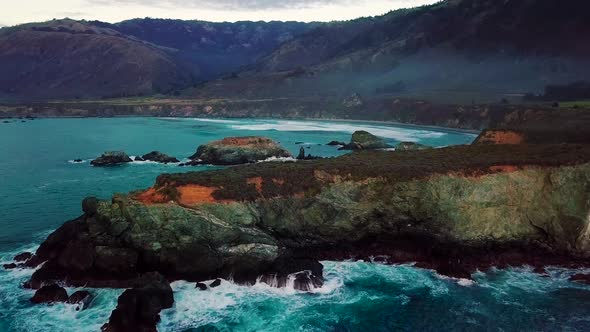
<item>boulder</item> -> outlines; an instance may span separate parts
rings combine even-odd
[[[357,131],[353,133],[350,143],[349,143],[339,149],[342,150],[360,150],[381,149],[388,148],[392,147],[387,144],[380,138],[366,131]]]
[[[189,158],[194,161],[198,161],[205,164],[224,165],[234,165],[252,163],[274,157],[292,157],[291,154],[277,143],[270,139],[265,137],[232,137],[217,141],[199,146],[196,153]]]
[[[318,261],[312,258],[284,256],[275,260],[269,270],[261,277],[261,281],[275,287],[284,287],[288,286],[289,281],[293,281],[292,288],[303,291],[309,291],[314,288],[323,286],[323,265]]]
[[[14,261],[19,262],[23,262],[27,261],[33,257],[33,254],[29,252],[24,252],[14,257]]]
[[[99,157],[92,161],[91,160],[91,165],[96,166],[112,166],[130,162],[134,161],[125,153],[120,151],[114,151],[110,152],[105,152]]]
[[[13,263],[8,263],[10,264],[5,264],[4,263],[3,268],[8,270],[17,268],[17,264]]]
[[[201,282],[197,282],[199,283],[196,283],[195,288],[197,288],[202,291],[207,290],[207,285]]]
[[[43,303],[66,302],[69,299],[66,291],[63,287],[53,284],[48,286],[44,286],[37,290],[34,295],[30,300],[31,302],[36,304]]]
[[[152,161],[165,164],[170,163],[176,163],[180,161],[177,158],[169,156],[158,151],[153,151],[149,153],[142,156],[141,158],[146,161]]]
[[[84,160],[77,158],[79,159],[76,159],[72,162],[77,163],[82,163],[83,161]]]
[[[109,332],[144,331],[151,331],[156,332],[156,325],[160,319],[159,313],[162,309],[171,308],[174,301],[173,292],[167,280],[159,273],[153,272],[142,275],[135,288],[125,290],[119,298],[116,309],[112,312],[108,323],[102,326],[102,331]]]
[[[66,302],[70,304],[75,304],[76,306],[76,311],[79,311],[87,309],[91,302],[93,298],[92,294],[90,292],[86,291],[82,290],[84,291],[77,291],[70,296],[67,300]]]
[[[413,142],[401,142],[395,146],[395,151],[416,151],[428,149],[432,149],[432,147]]]
[[[221,279],[215,279],[209,286],[209,287],[213,288],[217,287],[221,285]]]

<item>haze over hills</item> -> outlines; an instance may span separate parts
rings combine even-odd
[[[0,29],[0,97],[18,99],[91,98],[145,95],[164,93],[171,94],[196,83],[227,73],[253,61],[271,51],[280,44],[308,30],[313,24],[293,22],[252,22],[218,23],[194,21],[139,19],[114,24],[64,19]]]
[[[582,1],[531,0],[511,1],[462,0],[448,1],[413,9],[395,11],[383,16],[321,26],[283,45],[241,74],[241,79],[210,84],[195,93],[202,96],[223,95],[230,91],[253,97],[261,94],[279,96],[346,96],[356,92],[362,95],[386,94],[415,96],[466,102],[473,100],[500,100],[502,95],[542,91],[547,84],[563,84],[587,78],[590,73],[589,61],[590,47],[585,41],[590,37],[590,3]]]
[[[586,42],[590,36],[590,3],[580,0],[565,1],[549,0],[496,1],[488,0],[448,0],[432,5],[390,12],[383,16],[331,23],[259,22],[215,23],[195,21],[140,19],[114,24],[65,20],[0,29],[0,96],[10,99],[88,98],[145,95],[160,93],[204,98],[335,97],[340,98],[356,94],[363,96],[410,96],[457,102],[498,100],[508,94],[541,93],[547,85],[566,84],[587,79],[590,74],[590,45]]]

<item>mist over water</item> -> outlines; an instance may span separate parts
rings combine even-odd
[[[290,288],[276,289],[260,283],[249,287],[225,281],[217,288],[199,292],[193,283],[178,281],[172,284],[175,295],[174,307],[162,312],[159,331],[392,331],[489,330],[494,331],[551,330],[590,331],[590,288],[566,280],[577,271],[552,269],[546,278],[524,268],[476,273],[474,282],[441,277],[431,271],[414,268],[410,265],[390,266],[361,262],[324,262],[326,284],[312,293],[303,293]],[[109,197],[116,192],[126,192],[151,186],[158,174],[215,169],[210,166],[182,168],[174,164],[164,165],[147,162],[137,162],[114,168],[94,168],[88,162],[105,151],[122,150],[131,155],[139,155],[158,150],[182,160],[194,153],[198,145],[228,136],[264,135],[276,140],[296,155],[302,145],[313,155],[334,156],[346,153],[324,144],[330,141],[348,141],[352,131],[362,129],[383,137],[392,144],[404,139],[435,146],[471,143],[475,135],[438,129],[370,123],[232,119],[211,120],[193,119],[118,118],[114,119],[51,119],[3,124],[0,131],[0,180],[0,264],[9,263],[18,252],[33,251],[48,234],[64,222],[81,214],[80,201],[87,196]],[[96,297],[86,311],[76,311],[74,306],[64,304],[32,306],[28,301],[34,292],[20,287],[34,271],[0,269],[0,331],[96,331],[107,321],[123,289],[91,289]],[[68,287],[69,295],[76,290]]]

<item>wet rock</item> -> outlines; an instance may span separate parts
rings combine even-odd
[[[134,161],[146,161],[140,156],[135,156],[134,159]]]
[[[77,291],[71,295],[67,300],[66,302],[70,304],[76,304],[76,310],[79,311],[84,310],[88,308],[93,298],[92,294],[90,292],[86,291]]]
[[[328,143],[325,145],[332,146],[342,146],[346,145],[346,143],[338,141],[332,141]]]
[[[142,156],[141,158],[146,161],[152,161],[165,164],[170,163],[176,163],[180,161],[177,158],[169,156],[158,151],[153,151],[149,153]]]
[[[19,254],[14,257],[14,261],[19,262],[23,262],[27,261],[33,257],[33,254],[29,252],[24,252],[20,254]]]
[[[133,161],[126,153],[119,151],[113,151],[109,152],[105,152],[99,157],[92,161],[90,165],[103,167],[104,166],[113,166],[131,162]]]
[[[208,288],[206,284],[200,282],[196,283],[196,284],[195,288],[197,288],[202,291],[206,290]]]
[[[274,287],[286,287],[290,281],[293,283],[293,288],[298,290],[309,291],[314,288],[323,286],[323,265],[316,260],[315,259],[284,256],[275,261],[269,271],[262,276],[261,281],[266,283]]]
[[[117,307],[111,314],[109,322],[102,327],[102,331],[109,332],[144,331],[156,331],[156,325],[160,319],[159,313],[162,309],[171,308],[174,302],[173,293],[169,283],[163,276],[158,273],[152,272],[142,276],[135,287],[127,290],[119,297]]]
[[[213,281],[209,286],[209,287],[213,288],[217,287],[221,285],[221,279],[217,279]]]
[[[83,161],[84,160],[77,158],[79,159],[74,159],[73,162],[76,163],[82,163]]]
[[[232,137],[217,141],[199,146],[196,153],[188,158],[199,163],[218,165],[234,165],[252,163],[274,157],[292,157],[291,154],[277,143],[270,139],[265,137]]]
[[[31,302],[36,304],[43,303],[47,303],[64,302],[68,300],[68,296],[66,291],[63,287],[53,284],[48,286],[44,286],[37,290],[34,296],[30,300]]]
[[[13,263],[8,263],[10,264],[5,264],[4,263],[3,268],[8,270],[17,268],[17,264]]]

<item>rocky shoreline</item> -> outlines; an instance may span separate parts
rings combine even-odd
[[[8,268],[38,268],[24,287],[42,290],[57,283],[88,287],[127,288],[104,331],[123,331],[131,325],[154,330],[160,310],[171,306],[169,282],[175,280],[193,281],[203,290],[202,281],[223,278],[246,284],[262,282],[279,287],[289,284],[305,292],[323,284],[322,260],[364,259],[390,264],[409,263],[452,277],[470,279],[473,272],[494,267],[530,265],[543,274],[545,266],[590,267],[590,144],[551,144],[527,131],[485,131],[472,145],[432,149],[403,142],[395,152],[373,150],[356,152],[340,157],[285,164],[254,164],[213,171],[160,175],[152,188],[114,196],[110,201],[86,198],[81,205],[85,214],[61,226],[45,240],[35,254],[20,254]],[[222,147],[233,157],[253,142],[256,150],[279,152],[283,149],[267,138],[229,138]],[[382,146],[383,142],[368,133],[360,132],[350,142],[358,148]],[[146,316],[135,316],[138,298],[152,303]],[[67,299],[60,290],[55,290],[60,300]],[[200,148],[195,159],[204,155],[206,149]],[[580,283],[588,280],[584,275],[575,277]],[[219,150],[222,141],[210,145]]]

